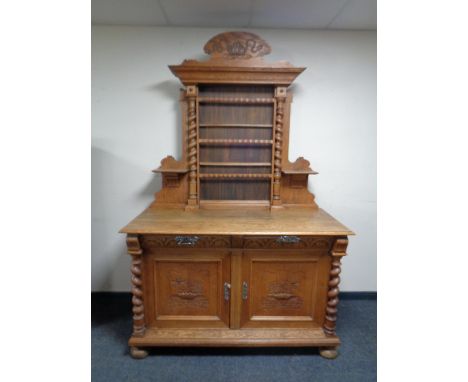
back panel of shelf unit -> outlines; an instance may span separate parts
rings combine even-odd
[[[241,99],[272,99],[274,95],[274,86],[205,85],[199,85],[199,97],[206,99],[214,98],[219,100],[215,103],[203,102],[199,103],[199,139],[222,140],[246,140],[244,144],[216,143],[200,144],[199,149],[200,174],[272,174],[272,150],[273,144],[256,144],[254,140],[273,141],[274,107],[274,102],[262,103],[243,103]],[[247,178],[217,179],[200,179],[200,200],[254,200],[269,201],[271,197],[271,179],[251,179]],[[218,101],[221,99],[240,99],[239,103],[233,102],[225,103]]]

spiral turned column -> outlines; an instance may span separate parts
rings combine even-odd
[[[276,103],[275,124],[274,147],[274,160],[273,183],[273,195],[272,206],[281,206],[282,203],[280,194],[281,184],[282,151],[283,143],[283,126],[284,122],[283,118],[284,114],[284,106],[286,98],[286,87],[277,87],[275,93]]]
[[[138,337],[142,337],[145,332],[144,303],[143,294],[142,267],[142,250],[137,235],[127,235],[127,244],[128,252],[132,257],[131,272],[132,276],[131,280],[132,284],[132,301],[133,309],[132,307],[133,317],[133,331],[132,335]]]
[[[188,206],[195,206],[198,204],[197,181],[197,158],[198,154],[197,135],[197,100],[198,90],[196,86],[187,86],[186,90],[186,94],[188,101],[188,154],[189,176],[189,193]]]
[[[347,238],[338,238],[335,242],[331,252],[332,259],[328,285],[328,293],[327,295],[328,299],[324,324],[323,329],[326,335],[332,336],[336,335],[337,306],[339,301],[338,294],[339,296],[339,288],[341,268],[341,258],[346,255],[346,250],[348,242]]]

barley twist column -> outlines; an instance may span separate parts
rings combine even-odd
[[[144,336],[145,330],[144,308],[143,291],[142,284],[143,286],[142,277],[142,250],[137,235],[127,235],[127,244],[128,252],[132,257],[131,274],[132,272],[132,295],[133,293],[132,301],[133,309],[132,307],[133,317],[133,331],[132,335],[136,337],[140,337]]]
[[[186,94],[188,101],[188,153],[189,175],[189,193],[188,206],[195,206],[198,204],[197,181],[197,156],[198,152],[197,143],[197,101],[196,99],[198,92],[197,86],[187,86],[186,90]]]
[[[338,295],[339,293],[339,287],[340,279],[339,275],[341,272],[341,257],[345,256],[348,242],[348,238],[338,238],[335,242],[331,252],[332,259],[328,287],[328,300],[326,310],[325,321],[323,327],[323,329],[326,335],[332,336],[336,335],[337,306],[339,301]]]
[[[274,147],[274,161],[273,184],[273,195],[272,206],[281,206],[282,203],[280,194],[281,184],[282,149],[283,143],[283,124],[284,106],[286,98],[286,87],[277,87],[275,93],[276,103],[275,124]]]

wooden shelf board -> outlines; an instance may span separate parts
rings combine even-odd
[[[270,179],[272,175],[270,174],[262,173],[264,174],[258,173],[247,173],[243,174],[235,173],[200,173],[199,175],[200,179]]]
[[[202,145],[271,145],[273,142],[273,140],[255,139],[199,139],[199,144]]]
[[[260,347],[285,346],[337,346],[341,343],[337,336],[327,336],[321,328],[307,329],[281,329],[277,328],[267,329],[239,329],[235,330],[227,328],[204,329],[200,328],[184,329],[180,329],[148,328],[142,337],[138,337],[132,336],[129,341],[129,346],[215,346],[219,347],[226,346],[256,346]]]
[[[249,167],[270,167],[273,165],[269,162],[200,162],[200,166],[217,166],[236,167],[240,167],[244,166]]]
[[[273,104],[275,100],[274,98],[255,98],[237,97],[233,98],[229,97],[199,97],[198,99],[199,103],[212,104]]]
[[[274,126],[271,124],[256,124],[226,123],[200,123],[199,125],[200,127],[213,128],[222,128],[226,127],[239,128],[271,128]]]
[[[152,172],[157,173],[178,173],[183,174],[181,173],[186,173],[190,170],[188,169],[170,169],[164,168],[166,169],[161,168],[157,168],[157,169],[152,170]]]
[[[310,169],[308,170],[282,170],[282,173],[287,174],[308,174],[315,175],[319,173],[315,171]]]
[[[214,199],[200,199],[200,206],[206,207],[207,206],[215,206],[218,208],[222,208],[228,206],[256,207],[270,207],[270,200],[252,200],[234,199],[236,200],[224,199],[220,200]]]

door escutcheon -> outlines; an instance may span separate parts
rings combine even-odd
[[[248,286],[247,282],[244,281],[242,285],[242,298],[243,300],[247,300],[248,294]]]
[[[224,285],[224,299],[227,301],[229,301],[230,297],[230,291],[231,285],[229,283],[225,282]]]

